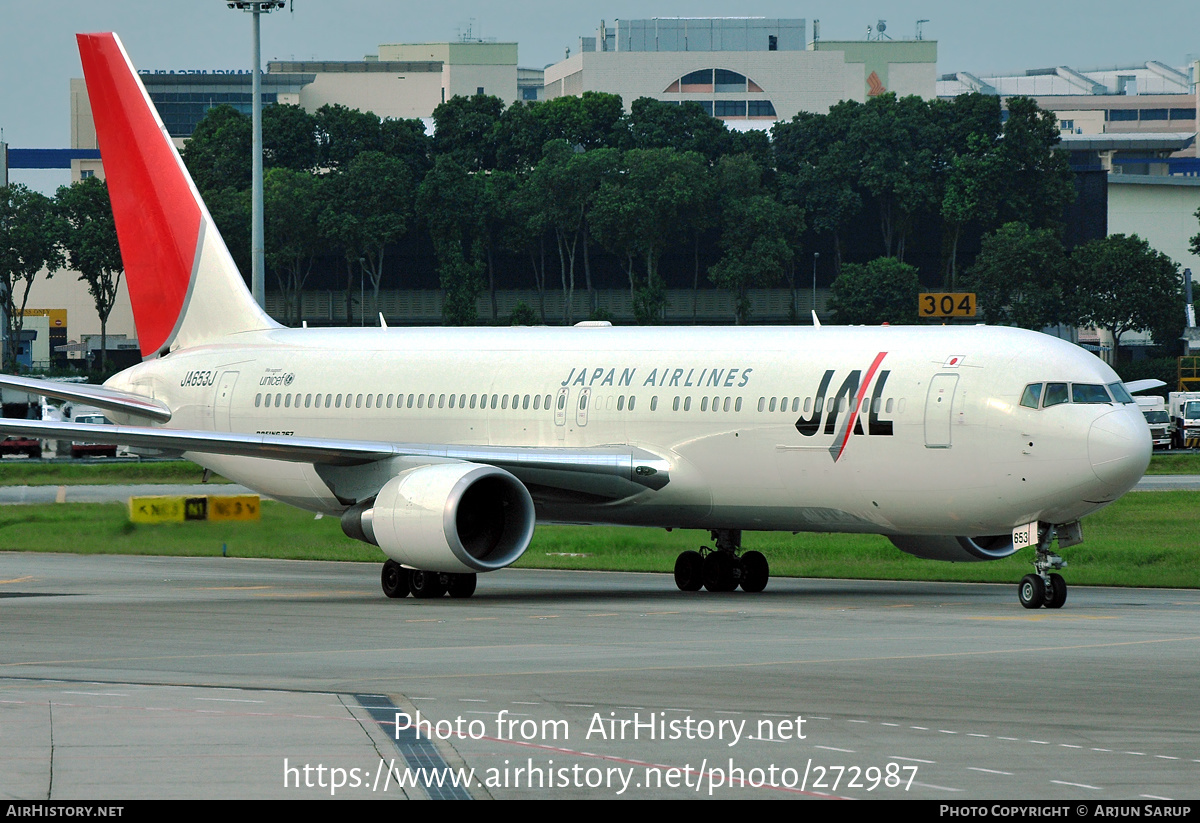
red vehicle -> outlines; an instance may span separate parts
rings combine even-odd
[[[0,393],[0,405],[5,418],[41,420],[41,400],[25,393],[6,390]],[[40,458],[42,454],[42,440],[23,436],[14,436],[0,440],[0,456],[15,455],[25,455],[31,458]]]
[[[71,441],[71,457],[75,458],[91,456],[106,457],[116,457],[117,447],[113,445],[80,441]],[[76,407],[71,418],[72,422],[99,425],[112,425],[110,421],[97,409]]]

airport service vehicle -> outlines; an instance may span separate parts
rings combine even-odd
[[[36,395],[10,388],[0,387],[0,406],[3,418],[20,420],[37,419],[42,416],[42,408],[45,404],[44,400]],[[13,455],[21,455],[36,459],[42,457],[43,447],[40,437],[17,434],[0,439],[0,456]]]
[[[98,425],[111,425],[111,421],[107,419],[101,410],[95,407],[66,404],[63,409],[63,415],[65,419],[77,424]],[[116,457],[117,449],[116,444],[76,440],[72,440],[70,447],[70,457],[75,458],[92,456],[109,457]]]
[[[383,549],[382,586],[388,597],[470,596],[478,575],[511,565],[527,548],[537,521],[709,530],[714,546],[680,554],[674,580],[681,590],[760,591],[769,583],[769,565],[762,553],[740,550],[742,530],[876,533],[913,555],[947,561],[991,561],[1031,546],[1035,569],[1017,588],[1024,607],[1062,607],[1067,595],[1058,549],[1082,541],[1080,518],[1115,501],[1139,480],[1152,448],[1145,420],[1114,371],[1076,345],[1037,333],[989,327],[478,328],[293,329],[280,327],[256,306],[119,42],[111,33],[78,36],[144,361],[98,386],[64,386],[10,376],[0,383],[101,407],[118,425],[10,423],[0,429],[170,450],[285,503],[340,517],[345,534]]]
[[[1193,448],[1200,447],[1200,392],[1171,392],[1168,396],[1171,418],[1175,428],[1175,444],[1177,448]]]
[[[1153,448],[1157,449],[1161,448],[1166,449],[1171,448],[1174,428],[1167,406],[1166,400],[1160,396],[1139,396],[1134,396],[1145,418],[1150,429]]]

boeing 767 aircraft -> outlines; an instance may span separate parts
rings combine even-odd
[[[1082,540],[1080,519],[1118,499],[1142,477],[1152,450],[1147,424],[1117,375],[1097,357],[1071,344],[1042,334],[1002,327],[825,327],[617,328],[588,322],[572,328],[292,329],[275,324],[254,302],[117,36],[109,33],[78,36],[144,361],[98,386],[72,386],[7,376],[2,384],[104,408],[119,426],[3,421],[0,430],[172,451],[280,501],[341,518],[345,534],[383,549],[383,589],[389,597],[473,594],[477,574],[507,567],[527,549],[537,521],[708,530],[714,546],[680,554],[674,576],[680,590],[761,591],[769,581],[764,555],[739,548],[742,530],[881,533],[903,551],[941,561],[992,560],[1030,547],[1035,571],[1020,582],[1020,603],[1029,608],[1063,606],[1067,592],[1055,550]]]

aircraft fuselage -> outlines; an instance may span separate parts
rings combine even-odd
[[[692,528],[993,535],[1030,521],[1070,522],[1118,498],[1144,471],[1150,447],[1140,448],[1145,423],[1134,403],[1074,404],[1038,409],[1019,405],[1026,384],[1052,381],[1107,385],[1120,379],[1096,357],[1068,343],[1040,334],[999,327],[883,327],[391,329],[311,329],[250,332],[139,365],[111,380],[109,386],[153,397],[175,410],[169,427],[293,436],[485,446],[581,448],[625,443],[661,456],[671,465],[668,485],[614,500],[533,490],[540,520]],[[294,505],[336,515],[349,505],[311,465],[223,455],[188,454],[194,461]]]

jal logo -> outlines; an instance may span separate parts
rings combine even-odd
[[[796,421],[795,426],[799,433],[807,438],[820,434],[833,435],[834,439],[829,451],[835,463],[842,456],[851,435],[890,436],[894,433],[892,420],[883,420],[879,416],[883,393],[890,371],[879,368],[887,353],[882,351],[876,355],[864,378],[860,368],[848,373],[831,396],[830,390],[835,381],[835,369],[825,371],[818,388],[810,413]],[[866,411],[867,425],[864,431],[861,415]],[[866,394],[873,383],[873,389],[869,401]]]

